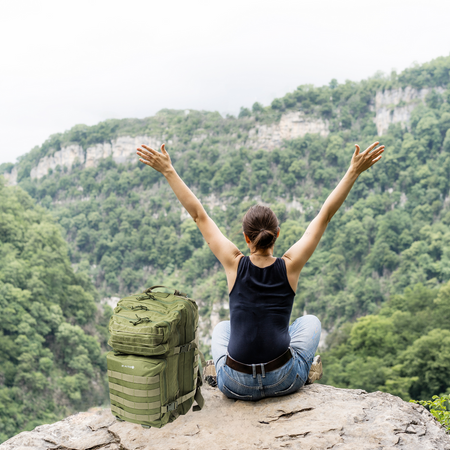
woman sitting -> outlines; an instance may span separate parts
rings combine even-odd
[[[225,269],[230,299],[230,321],[220,322],[213,331],[212,342],[212,353],[217,375],[218,388],[229,398],[245,400],[258,400],[265,397],[279,396],[293,393],[305,384],[318,346],[321,332],[320,321],[314,315],[307,315],[297,318],[290,327],[289,321],[300,272],[316,248],[329,222],[346,198],[359,175],[380,160],[384,147],[375,142],[361,153],[357,144],[348,171],[328,198],[301,238],[280,258],[273,257],[273,252],[276,240],[280,233],[278,220],[270,208],[258,205],[251,207],[243,217],[243,233],[251,256],[246,256],[230,241],[225,237],[214,222],[207,214],[200,202],[175,171],[164,143],[159,152],[144,145],[136,151],[141,161],[163,174],[182,205],[193,218],[211,250]]]

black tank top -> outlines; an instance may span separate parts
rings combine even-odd
[[[229,295],[230,301],[230,317],[231,333],[228,348],[229,355],[234,359],[245,364],[255,364],[268,362],[276,358],[285,352],[290,345],[289,321],[295,294],[288,281],[285,263],[283,259],[279,258],[271,265],[261,269],[251,262],[249,257],[243,256],[239,262],[236,281]]]

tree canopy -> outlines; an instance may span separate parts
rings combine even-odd
[[[81,271],[73,272],[68,255],[68,247],[61,234],[60,228],[46,211],[35,203],[27,193],[20,188],[8,188],[0,181],[0,306],[2,317],[0,329],[0,442],[22,430],[29,430],[40,424],[58,420],[68,414],[95,405],[102,404],[106,399],[105,378],[106,363],[100,343],[106,339],[105,321],[101,316],[105,313],[94,303],[97,295],[88,274]]]

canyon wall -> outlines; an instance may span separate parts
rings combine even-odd
[[[18,170],[17,166],[14,166],[11,171],[10,173],[4,173],[1,175],[5,178],[6,182],[6,185],[12,186],[17,185],[17,182]]]
[[[409,121],[412,112],[420,103],[424,103],[427,94],[433,90],[432,88],[425,88],[418,90],[408,86],[403,89],[401,88],[377,92],[375,98],[375,106],[376,116],[374,120],[377,127],[377,132],[381,137],[388,129],[390,124],[399,123],[406,125]],[[437,93],[441,93],[445,90],[440,87],[434,89]]]
[[[80,145],[71,145],[64,147],[59,151],[57,151],[51,156],[47,156],[41,159],[36,167],[31,170],[30,177],[39,179],[48,174],[49,169],[55,170],[57,166],[65,167],[70,171],[73,164],[77,162],[84,164],[85,168],[93,167],[102,159],[111,156],[116,163],[123,163],[133,161],[137,161],[136,149],[142,144],[158,148],[162,142],[155,138],[147,136],[141,136],[133,137],[126,136],[115,139],[111,143],[106,142],[87,148],[85,152]]]
[[[65,166],[70,172],[74,163],[83,164],[85,168],[93,167],[102,159],[111,156],[116,163],[123,163],[137,161],[136,149],[142,144],[148,145],[153,148],[159,148],[162,142],[156,138],[145,136],[129,137],[131,136],[124,136],[116,139],[111,142],[105,142],[101,144],[97,144],[84,150],[80,145],[75,144],[64,147],[60,150],[39,160],[38,165],[31,169],[30,176],[33,179],[39,179],[48,174],[50,170],[54,170],[59,166],[62,170]],[[17,166],[15,166],[10,173],[3,174],[8,185],[17,185]]]
[[[102,159],[111,156],[116,163],[124,163],[132,161],[137,161],[136,148],[143,144],[159,149],[163,141],[159,138],[148,136],[140,136],[134,137],[124,136],[116,139],[111,142],[106,142],[89,147],[85,152],[80,145],[75,144],[64,147],[60,150],[39,160],[38,165],[31,169],[30,178],[39,179],[48,174],[50,170],[55,170],[58,166],[70,170],[75,162],[81,164],[86,168],[93,167]],[[319,119],[306,117],[300,112],[289,112],[282,115],[280,122],[269,125],[260,125],[249,131],[249,138],[246,144],[251,148],[261,148],[270,150],[281,146],[284,139],[292,139],[303,136],[307,133],[317,133],[323,136],[328,136],[328,122]],[[8,185],[17,185],[17,167],[15,166],[10,173],[5,173],[4,176]],[[193,142],[200,142],[208,136],[203,134],[193,138]],[[169,139],[168,144],[173,143]]]
[[[319,134],[325,138],[329,133],[329,123],[319,118],[313,118],[305,116],[302,112],[295,111],[283,114],[279,122],[268,125],[261,125],[249,131],[249,139],[248,146],[251,147],[271,150],[282,145],[283,140],[290,140],[295,138],[302,137],[308,133],[315,134]]]
[[[43,157],[30,172],[31,178],[38,179],[48,174],[49,170],[54,170],[59,166],[71,170],[73,164],[77,162],[87,168],[95,166],[102,159],[111,156],[116,163],[124,163],[137,160],[136,148],[142,144],[159,149],[162,142],[160,138],[148,136],[139,136],[135,137],[123,136],[112,141],[94,145],[85,150],[80,146],[75,144],[65,147],[51,155]],[[250,148],[272,150],[282,145],[283,141],[301,137],[308,133],[317,134],[326,137],[329,133],[329,122],[320,118],[309,117],[299,111],[291,111],[282,115],[280,121],[267,125],[258,125],[250,131],[245,145]],[[411,87],[407,87],[377,92],[375,98],[375,122],[378,135],[383,135],[388,129],[390,124],[400,123],[406,126],[415,107],[424,102],[427,95],[433,88],[415,89]],[[12,185],[17,184],[17,166],[15,166],[10,173],[3,174],[7,184]],[[193,137],[192,141],[199,142],[206,138],[206,133]],[[443,88],[434,88],[439,93],[444,92]],[[172,143],[169,139],[168,144]]]

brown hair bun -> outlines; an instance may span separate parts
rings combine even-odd
[[[260,205],[255,205],[250,208],[244,216],[243,221],[243,231],[249,238],[251,242],[255,245],[256,249],[265,249],[271,247],[276,241],[279,228],[279,222],[274,212],[268,207]]]

